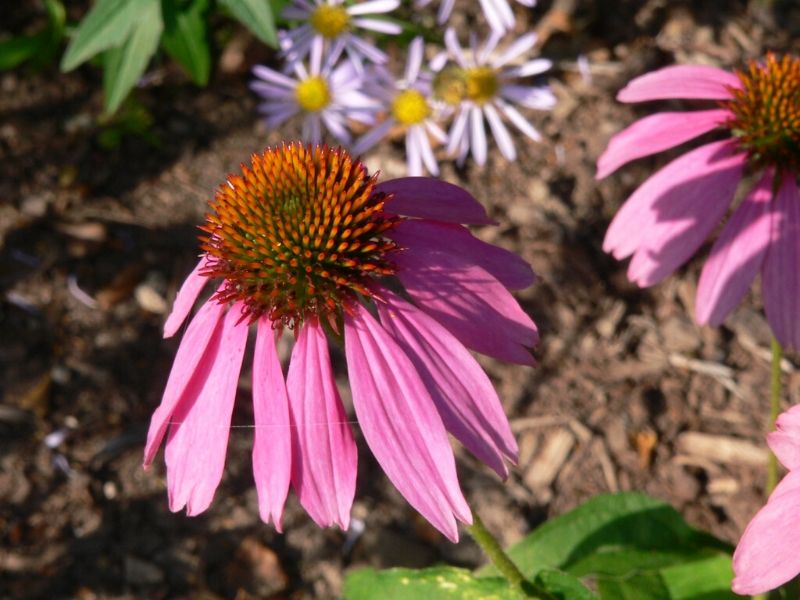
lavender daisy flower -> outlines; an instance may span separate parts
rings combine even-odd
[[[284,18],[300,20],[303,24],[288,31],[280,31],[280,42],[287,65],[290,70],[316,49],[321,52],[328,42],[330,52],[337,54],[343,50],[347,53],[359,73],[363,71],[363,62],[366,60],[376,64],[384,64],[387,59],[386,54],[374,45],[355,34],[354,30],[358,28],[393,35],[401,33],[401,27],[396,24],[369,16],[391,12],[399,6],[401,0],[372,0],[345,6],[342,0],[294,0],[283,12]]]
[[[447,142],[447,135],[433,120],[433,108],[428,100],[430,93],[430,78],[421,74],[421,70],[424,48],[424,43],[422,37],[416,37],[409,46],[407,62],[403,78],[395,81],[384,69],[377,70],[372,86],[368,86],[369,92],[390,108],[385,120],[356,141],[353,150],[355,154],[361,154],[382,140],[393,127],[399,126],[405,129],[405,137],[408,171],[411,176],[423,176],[423,165],[431,175],[439,175],[438,165],[431,146],[429,134],[443,144]]]
[[[455,116],[449,132],[448,151],[457,155],[458,164],[462,164],[470,150],[475,161],[480,165],[485,164],[488,149],[484,120],[488,121],[490,130],[503,156],[511,162],[516,159],[516,150],[510,134],[502,119],[502,114],[524,134],[534,141],[539,141],[542,137],[514,105],[541,110],[551,110],[555,103],[555,98],[547,86],[512,83],[518,78],[540,74],[551,67],[551,61],[544,59],[534,59],[515,66],[508,65],[532,48],[536,40],[535,33],[524,34],[499,54],[494,53],[502,34],[493,31],[482,46],[478,47],[476,39],[472,36],[468,53],[462,49],[452,28],[445,32],[445,41],[448,52],[434,59],[432,67],[439,71],[433,81],[434,97],[455,109]],[[457,63],[445,66],[448,57]]]
[[[503,33],[512,29],[515,25],[515,20],[513,12],[507,0],[480,0],[480,5],[487,22],[493,31]],[[437,23],[444,24],[449,18],[455,4],[455,0],[442,0],[437,15]],[[516,0],[522,5],[528,7],[532,7],[536,4],[536,0]],[[414,6],[421,7],[430,4],[431,0],[417,0]]]
[[[250,84],[251,89],[265,99],[259,106],[259,111],[264,114],[267,127],[273,129],[300,113],[303,118],[302,133],[303,139],[312,143],[321,142],[323,125],[332,136],[342,143],[348,144],[352,139],[346,125],[348,119],[367,124],[374,123],[374,112],[379,107],[376,101],[360,91],[362,80],[355,67],[348,59],[335,66],[339,54],[331,54],[323,66],[321,58],[322,47],[312,51],[309,69],[301,61],[294,65],[295,79],[262,65],[254,66],[253,73],[258,79]]]

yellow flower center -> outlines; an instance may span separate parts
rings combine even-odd
[[[349,27],[350,17],[345,8],[341,6],[324,4],[317,7],[310,16],[310,24],[314,30],[327,39],[333,39],[337,37]]]
[[[398,247],[383,234],[397,223],[397,218],[384,216],[383,208],[387,195],[375,191],[376,180],[363,165],[341,149],[292,143],[253,154],[251,166],[242,165],[242,176],[232,175],[218,189],[203,226],[202,247],[209,255],[210,265],[203,275],[225,279],[215,298],[221,302],[243,302],[245,317],[254,320],[264,315],[279,325],[293,327],[312,316],[340,330],[343,312],[358,296],[371,297],[371,278],[394,275],[395,270],[387,256]]]
[[[747,70],[738,72],[742,85],[742,90],[732,90],[734,98],[721,104],[732,111],[734,116],[727,124],[742,147],[756,163],[766,166],[777,166],[796,171],[800,168],[800,58],[793,58],[788,55],[779,60],[774,54],[770,53],[763,64],[752,61]]]
[[[484,66],[473,67],[465,69],[455,66],[449,66],[441,71],[434,77],[433,86],[434,97],[454,106],[460,104],[463,100],[468,99],[481,106],[496,97],[500,84],[496,71],[490,67]]]
[[[305,111],[310,112],[317,112],[325,108],[331,102],[331,94],[327,82],[322,78],[318,76],[313,76],[299,82],[295,90],[295,94],[298,105]]]
[[[399,93],[392,102],[391,109],[392,114],[397,121],[404,125],[414,125],[422,122],[431,115],[431,110],[424,96],[419,91],[412,89],[408,89]]]
[[[434,97],[452,106],[456,106],[467,97],[467,80],[465,71],[459,67],[450,65],[435,75],[432,87]]]
[[[483,66],[466,69],[466,79],[467,97],[477,104],[482,105],[489,101],[495,97],[499,88],[499,82],[495,70],[489,67]]]

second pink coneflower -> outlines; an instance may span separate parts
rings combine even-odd
[[[800,58],[767,56],[766,60],[736,74],[708,66],[672,66],[634,79],[619,93],[618,100],[630,102],[679,98],[717,101],[717,108],[691,112],[663,112],[641,119],[614,137],[598,162],[598,177],[605,177],[629,161],[667,149],[716,129],[728,133],[727,137],[703,145],[673,160],[638,188],[615,216],[605,237],[603,248],[620,260],[632,255],[627,277],[643,287],[658,283],[691,257],[725,216],[740,182],[747,172],[755,172],[760,177],[735,211],[714,244],[699,281],[696,302],[696,320],[702,324],[719,325],[746,294],[757,274],[761,272],[765,311],[774,335],[780,343],[800,350],[800,192],[796,181],[800,167]]]

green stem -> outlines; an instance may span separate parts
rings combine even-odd
[[[780,411],[781,391],[781,371],[782,349],[779,343],[773,336],[771,346],[772,353],[771,368],[770,405],[770,419],[768,428],[769,432],[774,430],[777,417]],[[778,462],[774,453],[770,451],[768,460],[767,471],[766,496],[768,499],[778,482]],[[753,596],[753,600],[768,600],[769,596],[769,592]]]
[[[772,342],[772,354],[770,398],[770,414],[769,431],[775,430],[775,423],[780,411],[781,399],[781,372],[782,350],[780,343],[773,337]],[[774,453],[770,452],[768,466],[767,474],[766,495],[769,496],[775,488],[778,482],[778,462]]]
[[[514,586],[520,588],[525,595],[531,597],[550,596],[541,590],[538,590],[532,582],[526,581],[522,573],[501,547],[496,538],[490,533],[477,513],[472,510],[473,524],[467,526],[467,530],[500,573]]]

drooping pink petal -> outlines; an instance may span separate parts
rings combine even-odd
[[[652,233],[652,229],[664,207],[674,204],[682,208],[685,203],[695,202],[695,209],[705,206],[707,198],[700,194],[721,178],[727,179],[726,161],[716,159],[730,154],[733,145],[727,141],[710,143],[678,157],[646,180],[627,200],[611,222],[603,243],[603,250],[620,260],[632,254],[646,244]],[[717,195],[712,186],[711,193]]]
[[[406,353],[425,384],[447,429],[470,451],[504,478],[508,473],[503,457],[516,461],[518,449],[500,401],[487,375],[466,348],[443,327],[432,318],[384,289],[381,293],[381,301],[376,302],[382,326],[388,331]]]
[[[735,575],[732,586],[734,593],[745,595],[754,595],[774,589],[796,576],[800,571],[800,478],[800,471],[792,471],[779,483],[766,504],[752,519],[739,542],[733,557],[733,567]]]
[[[535,362],[529,349],[538,344],[538,334],[535,324],[501,283],[484,269],[465,258],[453,253],[435,252],[423,257],[405,252],[396,252],[392,259],[398,267],[397,275],[405,288],[419,306],[451,332],[461,343],[474,350],[510,362],[531,365]]]
[[[357,450],[349,424],[336,387],[324,332],[318,322],[307,320],[303,325],[292,353],[287,380],[287,386],[293,435],[292,444],[292,485],[303,507],[319,526],[327,527],[336,522],[344,531],[348,528],[351,508],[355,492],[357,465]]]
[[[411,253],[422,259],[434,252],[452,253],[463,257],[483,268],[509,289],[524,289],[534,282],[535,276],[529,264],[515,254],[497,246],[481,241],[460,225],[424,220],[407,220],[400,223],[386,233],[403,248],[405,253]]]
[[[453,223],[460,223],[478,225],[495,223],[488,216],[482,205],[468,192],[460,187],[435,178],[421,177],[405,177],[379,183],[376,187],[376,191],[395,195],[385,205],[385,210],[390,213],[412,217],[422,218]]]
[[[459,487],[453,453],[443,424],[434,404],[414,366],[404,352],[362,305],[357,304],[345,318],[345,351],[355,411],[364,436],[376,459],[388,477],[408,502],[454,543],[459,539],[455,518],[471,524],[471,513]]]
[[[247,323],[238,323],[241,317],[241,306],[235,304],[227,313],[189,383],[173,415],[166,445],[165,460],[167,468],[167,481],[170,511],[177,512],[185,506],[188,516],[194,516],[206,510],[210,504],[223,473],[232,412],[248,331]]]
[[[204,304],[191,321],[180,344],[159,406],[152,415],[146,442],[144,456],[144,468],[149,467],[157,452],[171,418],[189,383],[202,361],[224,311],[224,306],[211,299]]]
[[[180,327],[191,310],[200,292],[209,279],[199,273],[206,267],[207,260],[207,256],[203,255],[196,266],[183,283],[177,294],[173,304],[172,310],[166,320],[164,327],[164,338],[172,337]]]
[[[776,431],[769,433],[767,437],[768,444],[779,460],[787,469],[792,470],[800,468],[800,405],[796,405],[779,416],[776,422]]]
[[[739,206],[715,243],[705,264],[698,284],[696,306],[697,323],[718,326],[738,304],[749,289],[762,266],[770,238],[770,211],[772,196],[772,173],[766,173]]]
[[[703,111],[658,113],[638,120],[622,131],[611,138],[607,148],[598,160],[596,178],[601,180],[629,161],[656,153],[676,146],[710,131],[726,121],[733,114],[723,108]]]
[[[670,274],[692,256],[722,218],[727,210],[742,175],[747,155],[737,153],[736,147],[732,143],[725,141],[704,146],[691,153],[697,162],[680,172],[673,168],[675,161],[663,169],[674,173],[674,178],[669,182],[663,182],[663,188],[650,190],[657,197],[651,203],[651,223],[629,266],[628,278],[642,287],[654,285]],[[708,146],[716,146],[717,152],[708,152]]]
[[[258,320],[257,337],[253,361],[253,393],[255,434],[252,458],[255,481],[258,495],[260,517],[266,522],[273,521],[277,530],[282,531],[281,518],[290,483],[292,458],[291,451],[291,426],[289,414],[289,402],[285,382],[275,347],[275,332],[272,328],[272,323],[265,316]]]
[[[740,79],[733,73],[714,67],[702,65],[679,65],[667,67],[645,74],[630,81],[617,95],[617,99],[622,102],[638,102],[665,99],[699,99],[724,100],[733,98],[729,88],[741,89],[742,85]]]
[[[762,277],[765,312],[773,333],[782,345],[800,350],[800,267],[800,196],[794,174],[784,174],[781,186],[774,201],[771,240],[764,263]]]

